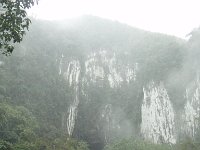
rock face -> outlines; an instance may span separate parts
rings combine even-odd
[[[74,90],[74,100],[72,104],[70,105],[69,109],[69,113],[67,121],[67,127],[68,135],[71,136],[73,132],[75,124],[75,120],[77,115],[79,102],[79,88],[80,72],[80,65],[79,61],[75,61],[75,60],[69,63],[68,69],[66,74],[66,78],[69,83],[70,86],[73,86]]]
[[[108,53],[107,51],[103,50],[100,51],[95,53],[90,54],[85,62],[85,76],[87,80],[87,82],[97,82],[97,80],[108,80],[111,88],[120,87],[120,84],[121,86],[122,82],[126,82],[128,83],[132,80],[136,80],[136,73],[138,68],[138,64],[137,63],[132,67],[131,68],[129,64],[120,64],[117,59],[116,56],[116,54]]]
[[[172,144],[176,143],[175,135],[174,131],[175,131],[174,115],[174,111],[166,90],[162,84],[156,86],[154,82],[151,82],[147,87],[143,88],[144,97],[141,110],[142,119],[141,128],[141,132],[143,136],[145,139],[155,143],[172,143]]]
[[[117,108],[111,104],[107,104],[103,106],[101,110],[100,118],[101,132],[103,136],[104,143],[109,143],[113,141],[114,140],[121,138],[128,138],[134,135],[132,131],[132,127],[133,128],[130,122],[130,120],[128,120],[126,115],[121,108]]]
[[[101,116],[103,121],[105,122],[104,129],[104,139],[106,143],[108,143],[110,139],[110,134],[112,129],[111,129],[113,126],[113,121],[112,110],[112,106],[111,104],[107,104],[107,106],[106,104],[102,112],[102,116]]]
[[[136,81],[136,74],[138,69],[138,65],[136,62],[131,68],[131,65],[118,62],[117,58],[115,53],[110,53],[104,50],[100,50],[100,51],[89,54],[84,62],[81,63],[85,65],[79,65],[81,64],[79,60],[73,59],[70,61],[65,59],[64,55],[61,56],[59,64],[59,74],[63,76],[71,89],[72,89],[74,98],[68,109],[67,114],[65,111],[63,114],[62,124],[63,128],[67,128],[67,132],[70,137],[73,133],[78,112],[78,107],[80,100],[79,98],[81,94],[89,99],[87,96],[88,94],[86,89],[91,83],[103,87],[102,81],[107,82],[110,88],[114,88],[121,87],[122,83],[126,83],[127,84],[132,81]],[[107,111],[111,111],[111,105],[106,105],[104,115],[104,119],[106,120],[108,127],[105,129],[110,131],[111,120],[108,119],[111,112],[107,113]],[[105,137],[105,141],[108,141],[108,135],[106,132]]]
[[[75,123],[78,111],[79,99],[79,90],[80,72],[81,70],[79,61],[77,60],[73,60],[68,63],[67,71],[63,74],[70,87],[72,88],[73,94],[73,100],[68,109],[67,113],[65,112],[64,111],[62,125],[65,131],[67,128],[67,133],[69,136],[69,138],[72,134],[75,126]],[[61,74],[62,73],[61,68],[60,69],[59,73]],[[63,59],[63,56],[62,57]]]
[[[185,112],[183,118],[184,122],[183,133],[184,131],[186,135],[192,137],[192,138],[195,137],[196,133],[197,130],[200,122],[199,123],[200,111],[200,84],[199,77],[197,77],[197,78],[194,82],[191,87],[186,89],[186,101],[187,99],[184,109]]]
[[[61,56],[59,64],[59,73],[66,81],[71,90],[73,95],[68,108],[66,108],[66,112],[63,112],[62,122],[62,126],[68,135],[72,136],[75,127],[79,104],[81,100],[80,97],[85,97],[86,100],[93,101],[88,95],[91,84],[104,89],[105,83],[112,90],[120,89],[123,85],[127,85],[130,83],[134,83],[137,79],[138,67],[138,63],[130,64],[125,61],[118,59],[117,54],[102,50],[88,54],[85,58],[85,60],[79,60],[75,58],[70,58],[66,59],[64,55]],[[166,89],[163,84],[155,84],[154,82],[150,82],[143,90],[144,97],[142,102],[141,113],[141,133],[145,140],[155,143],[168,143],[172,144],[176,143],[177,132],[175,135],[175,113]],[[182,127],[182,132],[194,138],[199,125],[200,109],[200,83],[199,78],[193,84],[192,88],[187,88],[186,93],[186,97],[187,101],[184,108],[184,115],[181,116],[184,123]],[[111,104],[105,103],[103,104],[100,116],[103,126],[102,130],[105,142],[108,143],[112,138],[111,134],[121,134],[131,125],[125,116],[120,116],[117,114],[123,114],[122,110],[118,109],[117,111],[122,111],[116,113],[116,108]]]

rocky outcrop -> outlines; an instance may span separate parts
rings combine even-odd
[[[191,86],[186,89],[186,103],[184,109],[184,113],[183,117],[184,123],[183,130],[184,134],[193,138],[194,138],[196,134],[198,129],[199,129],[200,119],[199,121],[200,115],[200,83],[199,78],[198,76]]]
[[[172,105],[170,101],[166,90],[162,84],[156,86],[154,82],[151,82],[148,86],[143,88],[144,98],[142,103],[141,114],[142,121],[141,126],[141,132],[143,136],[145,139],[154,143],[172,143],[172,144],[176,143],[175,134],[174,112]]]
[[[86,90],[90,83],[95,84],[99,84],[96,86],[104,86],[100,83],[104,83],[102,81],[108,82],[109,88],[114,88],[121,87],[122,83],[126,83],[127,84],[132,81],[136,81],[136,76],[138,65],[136,62],[132,67],[128,64],[124,64],[119,62],[116,57],[116,53],[110,53],[104,50],[100,50],[100,51],[89,54],[83,64],[82,67],[80,61],[76,59],[72,59],[71,61],[67,60],[64,55],[61,56],[59,64],[59,74],[63,76],[71,89],[72,89],[74,97],[68,109],[68,111],[63,113],[63,128],[67,128],[67,132],[70,137],[73,132],[75,125],[76,120],[78,111],[78,107],[80,100],[79,98],[81,94],[89,99],[87,96],[88,94]],[[104,118],[108,126],[112,123],[108,120],[109,114],[104,112]],[[111,110],[111,105],[106,105],[105,110],[107,113],[107,110]],[[105,136],[105,140],[108,141],[108,136],[106,132]],[[105,129],[108,130],[109,126]]]

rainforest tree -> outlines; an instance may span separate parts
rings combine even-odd
[[[32,7],[35,3],[38,3],[38,0],[1,0],[0,3],[0,49],[2,53],[6,55],[11,54],[14,48],[13,43],[18,43],[22,41],[24,35],[26,30],[28,30],[31,21],[27,16],[26,8],[27,9],[28,9]]]

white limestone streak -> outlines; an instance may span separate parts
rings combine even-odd
[[[185,122],[184,124],[185,126],[183,128],[185,133],[191,137],[194,137],[196,134],[197,129],[199,128],[200,110],[200,82],[198,76],[197,79],[194,84],[193,87],[186,90],[186,97],[187,101],[185,107],[184,106],[185,110],[184,118]]]
[[[69,63],[68,68],[66,73],[64,75],[66,79],[69,83],[70,86],[72,86],[72,85],[76,87],[77,85],[78,87],[79,81],[80,69],[80,65],[79,61],[74,60],[70,62]]]
[[[62,68],[64,55],[62,54],[59,65],[59,75],[63,74],[62,73]]]
[[[135,63],[133,69],[128,65],[127,66],[125,71],[125,75],[126,81],[128,84],[131,80],[136,81],[136,76],[138,69],[138,63]]]
[[[134,65],[134,67],[132,75],[134,81],[136,81],[136,75],[138,70],[139,70],[138,64],[137,61]],[[131,77],[131,79],[132,79],[132,78]]]
[[[69,111],[69,115],[67,121],[67,131],[69,136],[71,136],[73,132],[75,124],[75,120],[77,115],[77,106],[76,105],[78,104],[73,104],[71,105],[70,106]]]
[[[108,76],[108,80],[110,84],[111,89],[112,88],[117,87],[119,87],[122,82],[123,82],[123,78],[121,77],[120,72],[117,71],[117,64],[115,54],[114,54],[112,58],[109,60],[108,64],[109,72]]]
[[[75,124],[75,122],[78,110],[79,100],[79,85],[80,69],[80,65],[79,61],[74,60],[70,62],[69,63],[68,68],[66,74],[65,72],[65,76],[69,84],[69,86],[73,87],[74,93],[75,95],[73,103],[71,104],[68,111],[67,126],[67,131],[69,136],[71,136],[73,132]]]
[[[85,62],[86,74],[86,75],[90,81],[95,82],[100,79],[101,80],[108,78],[107,79],[111,88],[118,87],[120,86],[123,81],[125,81],[128,83],[132,80],[136,81],[136,73],[138,65],[137,66],[137,62],[133,69],[128,64],[121,66],[123,67],[119,68],[119,65],[116,59],[116,55],[114,54],[108,54],[108,52],[103,50],[95,53],[93,53],[88,56],[88,60]]]
[[[176,140],[174,136],[174,112],[166,90],[163,85],[155,86],[154,82],[152,82],[145,88],[143,88],[144,96],[141,111],[142,116],[141,131],[142,134],[145,139],[155,143],[176,143]]]
[[[93,57],[89,58],[85,63],[86,72],[87,76],[89,76],[92,81],[95,82],[99,77],[99,79],[103,79],[104,77],[104,69],[98,64],[98,60]],[[95,56],[94,54],[93,56]]]
[[[126,80],[128,84],[133,78],[135,82],[136,79],[134,75],[134,71],[128,67],[126,67]]]
[[[102,117],[105,121],[106,125],[105,123],[104,134],[104,139],[106,143],[108,143],[110,139],[110,134],[112,126],[112,108],[111,104],[107,104],[107,106],[106,104],[102,113]]]

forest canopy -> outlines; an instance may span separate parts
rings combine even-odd
[[[7,55],[11,54],[14,48],[13,43],[18,43],[22,41],[24,35],[26,30],[28,30],[31,21],[27,16],[26,8],[27,9],[28,9],[32,7],[35,3],[38,3],[38,0],[1,0],[0,3],[0,49],[3,54]]]

